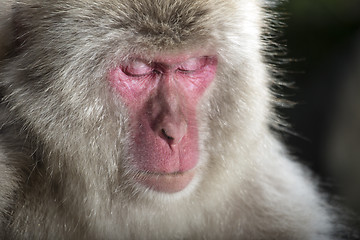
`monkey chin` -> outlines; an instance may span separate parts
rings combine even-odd
[[[137,179],[139,183],[150,189],[158,192],[171,194],[179,192],[185,189],[190,183],[193,179],[195,175],[195,168],[185,172],[179,172],[167,174],[157,173],[142,173],[140,177]]]

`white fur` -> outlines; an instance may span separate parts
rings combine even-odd
[[[19,159],[21,167],[13,166],[19,173],[28,168],[19,186],[10,184],[16,173],[0,179],[13,186],[11,190],[18,193],[17,197],[0,203],[0,213],[8,208],[13,210],[9,218],[3,218],[5,236],[21,239],[254,239],[328,240],[333,238],[333,220],[330,211],[307,170],[293,161],[271,130],[275,118],[269,86],[273,84],[264,55],[267,44],[261,37],[266,30],[265,3],[261,1],[231,0],[209,0],[205,1],[181,0],[176,1],[160,0],[69,1],[49,3],[39,0],[17,1],[14,13],[15,25],[22,34],[18,39],[24,44],[12,46],[20,51],[3,62],[0,74],[5,99],[0,110],[13,121],[2,120],[5,135],[0,137],[4,148],[0,171],[11,164],[8,150],[26,152],[25,157]],[[131,169],[127,108],[118,100],[107,84],[107,70],[130,55],[191,50],[209,47],[219,56],[218,74],[215,81],[205,95],[199,107],[200,161],[195,178],[185,190],[175,194],[159,193],[137,185],[128,173]],[[0,188],[0,200],[11,195],[3,184]],[[10,147],[9,135],[18,136],[17,147]],[[177,21],[164,21],[183,10]]]

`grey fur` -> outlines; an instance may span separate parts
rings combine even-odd
[[[282,239],[331,239],[334,225],[329,209],[306,170],[291,160],[283,146],[269,130],[274,118],[271,95],[268,88],[272,81],[263,54],[268,43],[261,38],[268,21],[264,19],[265,5],[262,1],[232,0],[93,0],[48,0],[5,1],[12,9],[1,10],[1,31],[9,37],[0,44],[2,57],[0,74],[2,101],[1,105],[0,168],[0,231],[5,239]],[[215,50],[219,58],[219,69],[215,83],[205,96],[199,109],[201,160],[196,185],[177,194],[161,194],[137,187],[127,175],[129,138],[126,108],[113,94],[106,78],[109,69],[132,55],[149,55],[160,52],[174,52],[201,48],[206,45]]]

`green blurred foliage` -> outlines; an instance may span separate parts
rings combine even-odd
[[[308,65],[312,66],[318,62],[323,60],[330,53],[350,37],[360,31],[360,0],[290,0],[284,2],[280,7],[280,11],[284,12],[285,16],[285,21],[288,26],[285,30],[286,38],[289,44],[289,52],[291,57],[300,58],[306,58]]]
[[[280,37],[280,43],[286,46],[287,52],[285,63],[281,67],[285,73],[283,81],[293,83],[295,88],[283,89],[282,93],[287,99],[297,103],[293,108],[279,109],[281,113],[291,125],[296,134],[287,136],[287,142],[290,146],[291,151],[316,172],[326,183],[326,190],[330,192],[341,193],[344,186],[340,186],[337,178],[332,176],[329,171],[330,163],[326,155],[329,132],[333,126],[333,120],[337,113],[337,106],[342,100],[341,90],[346,82],[347,76],[350,72],[358,69],[354,62],[355,57],[360,46],[360,0],[284,0],[277,10],[281,13],[281,20],[285,27],[281,29],[284,35]],[[360,203],[352,203],[347,206],[360,215]],[[347,203],[354,200],[358,201],[358,197],[341,196],[348,199]],[[355,217],[353,227],[360,229],[360,216],[357,224]],[[349,176],[353,169],[348,169]]]
[[[294,16],[297,21],[302,21],[304,22],[317,24],[322,23],[330,23],[335,21],[348,22],[358,22],[360,18],[360,4],[359,0],[289,0],[286,4],[288,9]]]
[[[337,72],[343,72],[349,60],[351,52],[349,48],[360,35],[360,0],[284,0],[277,10],[282,13],[280,21],[284,22],[285,27],[281,29],[284,34],[280,38],[280,43],[286,46],[288,62],[280,67],[285,71],[284,82],[295,82],[295,89],[284,89],[284,95],[290,100],[298,104],[291,109],[279,109],[294,128],[295,132],[304,137],[289,136],[289,141],[293,147],[295,154],[308,163],[318,173],[324,173],[327,159],[322,158],[322,151],[326,136],[328,123],[337,100],[336,96],[342,83],[341,78],[335,77]]]

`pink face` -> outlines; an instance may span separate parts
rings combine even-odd
[[[122,98],[128,108],[130,116],[132,138],[131,153],[133,157],[133,163],[138,171],[142,173],[139,182],[153,190],[170,193],[180,191],[190,183],[195,173],[199,157],[199,149],[198,142],[199,136],[197,122],[197,106],[203,94],[215,77],[217,60],[215,56],[195,56],[182,55],[178,56],[159,56],[150,61],[146,61],[142,59],[134,59],[119,66],[111,71],[110,78],[112,85]]]

